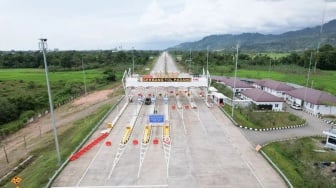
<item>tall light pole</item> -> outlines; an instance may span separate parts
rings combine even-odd
[[[85,93],[85,105],[87,105],[87,94],[86,79],[85,70],[84,69],[83,56],[81,58],[82,70],[83,78]]]
[[[191,47],[190,49],[190,53],[189,66],[189,74],[191,74]]]
[[[306,85],[305,90],[303,104],[302,109],[304,109],[305,105],[304,103],[306,103],[306,98],[308,86],[310,77],[310,69],[312,61],[312,55],[313,55],[311,51],[309,65],[307,75]]]
[[[235,95],[236,83],[237,70],[238,56],[239,47],[239,43],[237,43],[236,48],[236,55],[235,70],[234,78],[233,89],[232,104],[232,118],[234,118],[234,99]]]
[[[58,161],[58,165],[62,164],[61,163],[61,159],[60,154],[58,141],[57,134],[56,124],[54,116],[53,107],[52,97],[51,94],[49,81],[48,74],[48,70],[46,56],[46,43],[47,39],[45,38],[41,38],[40,41],[39,45],[41,50],[42,50],[43,54],[44,64],[45,68],[45,72],[46,78],[47,88],[49,100],[50,110],[51,118],[53,129],[54,137],[55,141],[56,151]]]
[[[314,66],[314,73],[316,73],[316,68],[318,60],[318,56],[321,40],[321,38],[323,30],[324,20],[325,16],[326,2],[325,3],[323,11],[321,24],[320,31],[318,37],[316,52],[316,56]]]
[[[209,46],[207,46],[207,69],[206,67],[207,71],[208,73],[208,64],[209,50]]]
[[[134,47],[132,47],[132,72],[134,76]]]

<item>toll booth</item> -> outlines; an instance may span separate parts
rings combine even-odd
[[[224,103],[224,101],[227,97],[221,93],[216,92],[212,92],[209,94],[210,98],[211,100],[212,98],[213,103],[217,105],[223,105]]]

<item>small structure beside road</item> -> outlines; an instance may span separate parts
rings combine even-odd
[[[282,98],[278,97],[277,97],[259,89],[250,89],[248,90],[242,91],[241,94],[242,98],[246,100],[251,100],[254,105],[256,105],[257,109],[263,110],[282,111],[283,107],[284,100]]]
[[[329,130],[325,131],[323,131],[323,135],[324,133],[327,137],[326,139],[326,143],[325,147],[327,148],[334,149],[335,151],[336,147],[336,128],[332,128],[334,127],[330,128]]]
[[[316,115],[327,115],[336,114],[336,97],[326,92],[310,88],[303,87],[297,89],[286,92],[286,99],[287,103],[296,105],[302,107],[303,110],[311,114]]]

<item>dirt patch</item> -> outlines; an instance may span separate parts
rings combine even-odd
[[[90,105],[95,104],[102,101],[107,100],[109,95],[111,95],[113,92],[113,90],[103,90],[99,91],[95,91],[94,93],[88,94],[88,95],[75,100],[72,104],[73,106],[77,106],[86,104]]]
[[[26,125],[25,127],[13,134],[8,136],[0,141],[1,150],[0,155],[0,177],[4,176],[7,172],[14,168],[17,164],[28,156],[30,151],[37,145],[36,140],[43,140],[44,135],[48,132],[50,132],[52,128],[50,119],[50,115],[48,114],[31,123]],[[57,127],[62,127],[67,125],[77,120],[81,119],[90,114],[105,104],[117,101],[118,97],[111,97],[113,92],[121,87],[116,87],[115,89],[103,90],[94,92],[90,94],[85,97],[81,97],[77,99],[73,102],[66,104],[58,108],[54,111],[56,123]]]

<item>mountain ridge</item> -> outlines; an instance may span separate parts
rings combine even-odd
[[[219,34],[209,35],[204,37],[200,40],[192,42],[185,42],[169,48],[167,50],[171,51],[174,50],[205,50],[208,46],[212,50],[232,50],[239,40],[241,50],[248,51],[262,51],[277,52],[298,51],[302,51],[308,48],[311,49],[316,49],[318,42],[320,39],[319,35],[321,27],[320,25],[312,27],[308,27],[303,29],[285,32],[280,34],[268,34],[254,33],[228,34]],[[330,44],[336,47],[336,19],[335,19],[328,22],[323,25],[323,29],[321,37],[321,45],[326,44]]]

